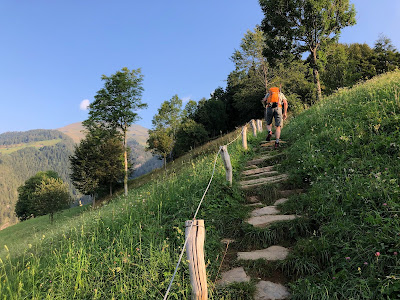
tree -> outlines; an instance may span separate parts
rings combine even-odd
[[[182,155],[186,152],[204,143],[208,140],[208,134],[203,125],[197,123],[191,119],[187,119],[183,121],[177,133],[176,140],[173,151],[174,152],[174,156],[178,157]]]
[[[354,5],[350,5],[348,0],[259,0],[260,4],[265,16],[262,22],[262,29],[266,37],[267,46],[265,50],[266,57],[272,60],[287,59],[291,56],[296,56],[309,50],[311,54],[310,66],[313,70],[314,83],[316,84],[317,100],[322,99],[321,85],[319,76],[318,51],[321,48],[333,42],[337,41],[342,28],[356,24]]]
[[[51,213],[50,219],[53,219],[54,212],[67,207],[71,200],[68,189],[56,172],[52,171],[47,171],[45,172],[39,172],[24,182],[26,183],[18,188],[18,200],[15,209],[16,216],[22,221],[34,217]]]
[[[130,125],[139,119],[138,114],[133,110],[138,110],[147,107],[147,104],[141,102],[141,97],[143,89],[142,85],[143,77],[140,69],[130,71],[127,67],[108,77],[103,75],[101,79],[105,81],[104,88],[100,89],[95,96],[95,101],[89,105],[89,116],[88,120],[84,121],[84,126],[90,129],[95,124],[111,131],[119,131],[122,137],[124,150],[124,166],[125,170],[124,183],[124,192],[126,197],[128,190],[128,160],[127,137],[127,132]]]
[[[400,54],[392,43],[390,39],[384,35],[381,34],[376,42],[375,41],[374,51],[376,55],[374,62],[377,74],[382,74],[394,70],[400,66]]]
[[[149,130],[149,137],[147,141],[148,147],[147,149],[151,151],[153,154],[157,154],[161,156],[163,158],[164,162],[164,167],[166,170],[166,159],[168,155],[172,152],[174,145],[174,141],[173,136],[170,129],[161,127],[160,128],[153,130]]]
[[[158,154],[162,156],[164,160],[164,166],[166,169],[166,159],[168,155],[172,155],[172,151],[176,139],[176,135],[180,125],[182,118],[182,100],[177,96],[179,95],[175,95],[168,101],[164,101],[159,109],[157,114],[153,118],[152,122],[154,130],[149,130],[149,138],[147,142],[148,146],[147,149],[151,151],[155,154]]]
[[[123,179],[125,174],[124,169],[124,155],[125,149],[118,138],[111,134],[98,129],[97,131],[88,132],[85,139],[81,140],[80,144],[75,146],[74,154],[70,157],[71,173],[70,177],[74,185],[82,194],[91,196],[93,200],[93,208],[95,205],[96,196],[102,188],[108,186],[111,196],[113,185]]]
[[[49,214],[51,222],[53,224],[53,219],[54,213],[63,209],[68,208],[71,202],[71,198],[68,192],[68,188],[66,184],[59,178],[55,178],[47,177],[42,180],[40,185],[37,188],[34,193],[34,197],[37,198],[37,205],[42,215]]]

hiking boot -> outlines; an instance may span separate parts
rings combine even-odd
[[[275,144],[274,148],[277,149],[279,148],[279,142],[275,142]]]
[[[269,132],[267,136],[266,141],[270,141],[271,140],[272,132]]]

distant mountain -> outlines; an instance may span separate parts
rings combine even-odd
[[[57,129],[57,130],[62,132],[67,135],[74,140],[75,143],[78,143],[85,136],[83,132],[84,128],[81,122],[77,122]],[[147,128],[141,126],[141,125],[134,124],[129,128],[128,135],[128,139],[132,139],[137,141],[138,143],[144,147],[146,146],[146,142],[149,136]]]
[[[75,190],[71,183],[69,176],[70,172],[69,157],[74,152],[74,145],[84,138],[84,134],[81,131],[83,128],[81,123],[75,123],[61,128],[58,130],[32,130],[24,132],[7,132],[0,135],[0,230],[10,225],[14,224],[18,221],[15,215],[14,210],[18,197],[17,189],[29,178],[40,171],[54,170],[60,175],[63,180],[69,184],[70,188],[71,194],[80,197],[79,193]],[[130,128],[128,139],[128,144],[132,150],[131,156],[133,160],[134,170],[133,177],[140,176],[156,168],[161,167],[162,163],[150,153],[145,151],[145,144],[148,137],[148,129],[139,125],[135,125]]]

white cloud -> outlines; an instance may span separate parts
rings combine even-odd
[[[89,105],[90,105],[90,101],[87,99],[85,99],[81,101],[80,106],[80,110],[87,110]]]

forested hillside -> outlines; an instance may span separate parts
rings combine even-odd
[[[70,191],[74,198],[81,197],[72,185],[69,176],[70,172],[69,161],[69,157],[73,152],[75,143],[68,135],[56,130],[43,130],[39,129],[23,132],[9,132],[0,134],[0,228],[2,228],[16,223],[17,219],[14,212],[15,204],[18,198],[18,194],[17,189],[29,178],[40,171],[55,170],[60,176],[70,187]],[[160,166],[162,162],[145,151],[144,147],[134,140],[130,138],[129,145],[131,147],[134,170],[132,177],[136,177],[144,174]]]

